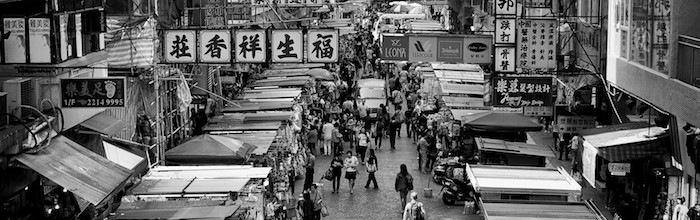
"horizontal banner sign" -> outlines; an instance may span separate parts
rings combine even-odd
[[[494,77],[493,80],[493,106],[508,107],[542,106],[552,106],[552,77]]]
[[[208,63],[217,64],[244,63],[264,63],[269,61],[277,63],[288,62],[298,63],[303,62],[306,57],[307,62],[326,63],[333,63],[338,61],[338,54],[339,38],[337,29],[309,29],[306,34],[301,30],[243,30],[166,30],[162,36],[165,63]],[[304,52],[304,45],[308,46]]]
[[[462,63],[485,64],[490,64],[492,61],[491,57],[493,44],[491,36],[477,35],[471,35],[460,37],[443,37],[431,35],[412,35],[408,36],[398,35],[383,35],[381,55],[382,60],[417,62],[451,62]]]
[[[60,83],[61,95],[61,101],[62,107],[125,107],[125,78],[70,78],[68,79],[61,79]]]

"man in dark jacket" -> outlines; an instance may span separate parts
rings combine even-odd
[[[400,167],[400,171],[397,175],[395,182],[395,190],[399,193],[401,201],[401,205],[400,208],[403,210],[406,204],[407,195],[409,191],[413,190],[413,177],[408,173],[407,168],[405,164],[401,164]]]

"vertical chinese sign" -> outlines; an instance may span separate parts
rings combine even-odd
[[[502,107],[513,107],[515,108],[533,106],[552,106],[552,97],[551,93],[552,77],[494,77],[493,80],[494,89],[493,96],[493,106]]]
[[[272,48],[272,62],[294,62],[298,63],[303,61],[303,34],[301,30],[273,30],[271,36]]]
[[[30,63],[50,63],[51,59],[50,22],[50,18],[29,18],[29,25],[28,30],[29,34],[30,52]]]
[[[516,59],[516,24],[515,26],[517,11],[517,5],[515,0],[494,0],[495,16],[495,29],[494,40],[495,44],[494,59],[494,70],[498,73],[511,73],[515,72]]]
[[[518,63],[517,67],[528,69],[552,69],[556,68],[557,30],[558,25],[556,19],[519,19],[517,23],[518,33],[519,31],[518,42],[518,46],[517,55]]]
[[[265,30],[237,30],[235,33],[235,59],[237,62],[248,63],[262,63],[266,62],[267,58],[267,36]]]
[[[338,30],[309,30],[307,34],[307,56],[308,62],[333,63],[338,61]]]
[[[4,30],[3,35],[8,35],[3,37],[5,38],[3,42],[4,42],[5,60],[6,63],[26,63],[26,46],[25,23],[25,18],[4,18],[3,21]]]
[[[169,30],[165,32],[164,49],[163,47],[165,61],[168,63],[194,63],[197,59],[197,53],[196,48],[197,36],[195,30]]]
[[[230,43],[231,36],[230,31],[226,30],[201,30],[199,33],[199,58],[200,62],[205,63],[231,63],[231,41]]]
[[[61,95],[61,101],[62,107],[125,107],[125,78],[70,78],[68,79],[61,79],[60,83]]]

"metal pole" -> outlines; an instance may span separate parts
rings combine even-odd
[[[154,137],[156,140],[156,153],[155,158],[157,163],[161,165],[164,165],[162,158],[161,151],[162,146],[160,140],[161,133],[161,129],[160,122],[161,114],[160,93],[160,82],[159,75],[158,71],[154,71],[154,91],[156,95],[155,100],[155,104],[156,114],[155,123],[156,131]]]

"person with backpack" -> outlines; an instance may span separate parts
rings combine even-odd
[[[407,168],[405,164],[401,164],[400,167],[400,172],[397,174],[395,182],[395,190],[399,193],[401,202],[401,206],[399,207],[404,207],[406,204],[406,198],[409,191],[413,190],[413,177],[408,173]]]
[[[424,208],[423,203],[417,201],[418,196],[418,192],[412,192],[411,195],[411,202],[410,202],[405,206],[403,216],[403,220],[424,220],[425,218],[426,212]]]
[[[374,183],[374,189],[378,189],[377,179],[376,181],[375,173],[378,169],[378,163],[377,158],[375,154],[375,150],[374,149],[370,149],[369,153],[370,152],[367,164],[368,179],[366,183],[365,188],[369,188],[370,183]]]

